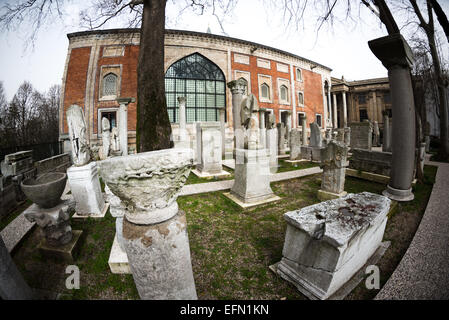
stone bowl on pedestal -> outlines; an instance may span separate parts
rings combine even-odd
[[[152,224],[164,221],[169,219],[178,213],[178,206],[176,200],[187,179],[193,164],[193,151],[189,149],[167,149],[111,158],[99,162],[100,175],[115,196],[121,199],[122,205],[126,208],[125,215],[128,221],[137,224]]]
[[[21,186],[22,190],[27,197],[34,203],[43,208],[53,208],[60,202],[60,198],[64,190],[66,185],[67,177],[66,173],[56,172],[51,172],[39,176],[36,178],[29,178],[22,181]]]

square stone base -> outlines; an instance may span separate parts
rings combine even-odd
[[[377,265],[377,264],[383,256],[389,247],[391,243],[390,241],[383,241],[374,253],[367,261],[364,266],[357,271],[353,277],[346,282],[343,286],[326,300],[342,300],[349,294],[358,286],[360,282],[364,280],[366,275],[366,268],[371,265]],[[311,300],[317,300],[317,297],[309,293],[307,290],[303,289],[301,290],[298,286],[298,290]],[[277,269],[279,262],[269,266],[269,269],[278,276]]]
[[[320,201],[324,201],[336,199],[344,196],[348,193],[345,191],[339,194],[326,191],[319,189],[321,190],[318,190],[317,196]]]
[[[247,208],[268,203],[275,201],[281,200],[282,199],[278,196],[274,195],[274,194],[268,198],[262,200],[251,202],[246,202],[246,203],[241,200],[236,196],[229,192],[224,193],[224,197],[225,196],[236,203],[241,207],[243,208]]]
[[[72,230],[73,235],[72,240],[68,243],[62,246],[55,247],[48,244],[45,239],[39,244],[37,248],[42,255],[47,258],[68,263],[72,263],[75,261],[75,257],[79,248],[80,238],[83,231],[81,230]]]
[[[388,184],[390,180],[390,177],[388,176],[378,174],[365,171],[361,171],[349,168],[346,168],[345,174],[348,176],[354,177],[366,180],[384,184]],[[417,179],[412,180],[412,185],[416,185]]]
[[[384,184],[388,184],[390,180],[390,177],[388,176],[378,174],[364,171],[361,171],[349,168],[346,168],[345,174],[348,176],[354,177],[362,179],[376,182]]]
[[[86,219],[90,217],[91,218],[97,219],[104,218],[106,214],[109,207],[109,203],[107,202],[106,202],[102,211],[100,214],[81,215],[80,215],[75,212],[72,217],[74,219]]]
[[[126,252],[122,250],[119,244],[117,239],[117,235],[115,235],[108,262],[111,272],[115,274],[131,274],[128,258]]]
[[[231,175],[230,173],[224,170],[221,171],[221,172],[213,174],[212,173],[202,172],[196,169],[194,169],[193,168],[192,173],[201,178],[209,179],[225,177]]]

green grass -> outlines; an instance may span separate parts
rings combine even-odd
[[[270,184],[273,190],[282,200],[249,209],[243,209],[219,192],[178,197],[179,207],[187,214],[189,244],[198,299],[306,299],[296,288],[270,271],[268,267],[281,260],[286,228],[284,213],[320,202],[316,196],[321,183],[321,174]],[[77,290],[65,290],[65,265],[44,259],[37,253],[36,248],[40,234],[36,228],[33,233],[14,254],[14,260],[27,281],[32,287],[56,291],[64,294],[60,299],[139,299],[138,295],[131,275],[119,275],[111,273],[107,263],[115,232],[115,219],[108,212],[103,219],[72,220],[72,230],[83,230],[80,251],[74,264],[80,268],[81,276],[81,288]],[[413,228],[406,228],[407,216],[414,217],[418,222],[425,208],[435,177],[436,167],[425,166],[425,183],[414,186],[415,201],[398,205],[395,214],[389,218],[385,238],[393,242],[381,267],[383,284],[399,262],[414,234]],[[368,191],[380,194],[385,189],[385,185],[369,181],[348,177],[345,186],[345,191],[354,193]],[[371,299],[374,292],[365,290],[362,283],[349,297],[356,299]],[[298,163],[302,168],[317,165],[316,163]],[[405,231],[398,236],[397,229]],[[288,163],[281,163],[286,168]]]
[[[283,172],[306,169],[313,167],[317,167],[320,165],[317,163],[309,161],[305,161],[296,163],[291,163],[287,162],[284,160],[279,160],[278,163],[279,167],[277,171],[279,174],[279,172]]]

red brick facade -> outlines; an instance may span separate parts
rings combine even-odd
[[[99,109],[103,112],[110,108],[115,111],[119,106],[115,99],[101,99],[101,92],[102,80],[105,75],[102,70],[116,68],[119,82],[117,94],[121,97],[137,97],[137,70],[139,45],[135,42],[125,44],[115,42],[109,43],[102,38],[90,37],[91,33],[87,32],[69,36],[70,42],[68,59],[63,82],[63,90],[61,120],[61,136],[66,136],[67,132],[66,116],[65,112],[70,105],[77,104],[84,108],[86,121],[90,138],[96,140],[98,136]],[[251,87],[249,91],[259,98],[259,74],[271,77],[272,93],[271,102],[259,102],[260,107],[273,110],[276,117],[276,122],[280,122],[280,110],[288,110],[292,112],[291,121],[291,127],[298,127],[297,113],[304,111],[307,115],[307,123],[314,122],[316,114],[321,114],[324,126],[325,116],[323,108],[323,72],[330,80],[330,69],[320,65],[322,73],[307,70],[310,64],[308,60],[301,61],[298,57],[291,55],[291,63],[288,53],[281,52],[276,49],[260,46],[264,51],[262,57],[260,53],[248,54],[242,46],[242,40],[226,38],[234,46],[227,50],[228,59],[219,58],[220,62],[211,60],[218,65],[226,77],[226,83],[235,79],[235,71],[249,72]],[[194,39],[200,54],[207,54],[214,50],[207,41],[220,36],[196,33]],[[170,45],[170,56],[181,59],[185,56],[186,50],[192,50],[192,44],[183,45],[181,35],[179,40]],[[130,141],[132,145],[136,126],[136,109],[137,103],[130,103],[128,107],[128,129],[130,133]],[[289,83],[288,93],[289,99],[289,104],[282,104],[279,100],[279,79],[283,79]],[[124,46],[123,53],[112,56],[104,56],[103,51],[106,46]],[[235,56],[237,54],[249,56],[249,64],[235,62]],[[227,100],[227,111],[228,117],[232,115],[231,106],[230,90],[226,88]],[[270,68],[263,68],[258,65],[258,58],[270,62]],[[304,100],[304,105],[300,105],[298,101],[298,91],[303,92]],[[302,81],[298,81],[296,71],[301,63]],[[214,52],[222,55],[226,55],[226,51],[219,48]],[[166,62],[165,70],[174,62]],[[207,38],[202,46],[200,41],[202,37]],[[227,44],[220,44],[225,49]],[[292,89],[295,96],[292,99]],[[281,72],[278,65],[282,65]]]

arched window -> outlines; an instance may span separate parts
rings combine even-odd
[[[304,105],[304,97],[302,92],[298,92],[298,101],[299,105],[302,105],[300,106]]]
[[[208,59],[200,54],[195,53],[179,60],[171,65],[168,69],[165,75],[165,85],[167,105],[170,121],[175,122],[179,122],[179,109],[177,101],[177,97],[182,96],[186,97],[186,122],[203,121],[219,121],[219,108],[226,107],[225,90],[225,78],[223,73],[218,66]]]
[[[264,82],[261,86],[261,97],[266,99],[270,99],[270,90],[269,86],[265,83]]]
[[[288,102],[288,89],[285,85],[281,85],[280,88],[280,100],[284,102]]]
[[[299,81],[302,81],[302,74],[300,69],[298,67],[296,70],[296,75],[297,79],[295,80]]]
[[[108,73],[103,79],[103,89],[102,96],[115,96],[117,93],[117,75],[116,75],[113,73]]]

